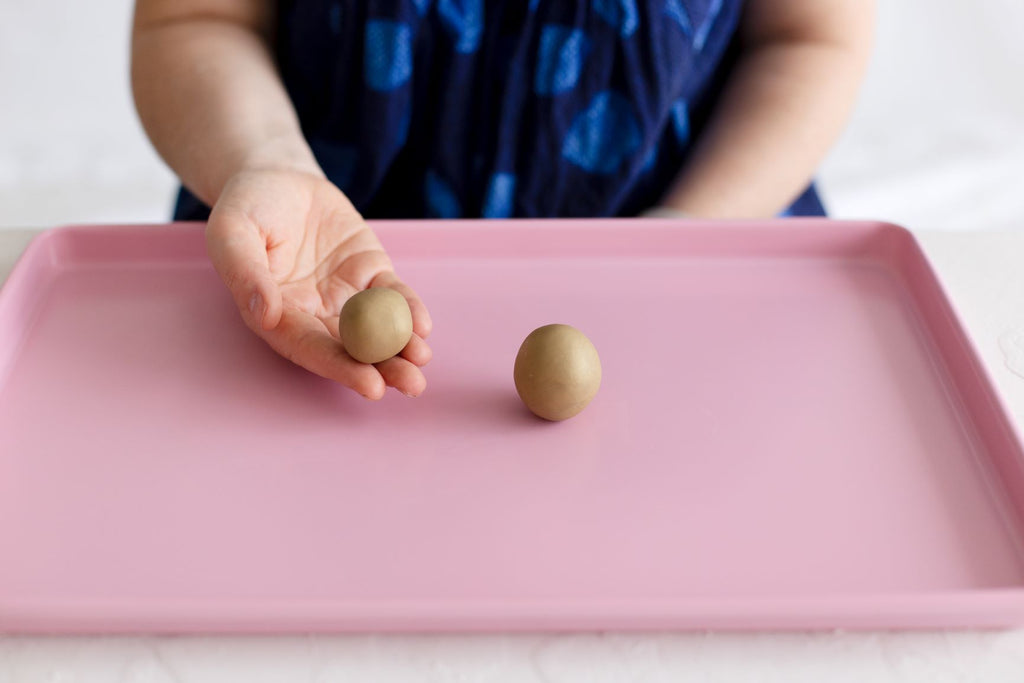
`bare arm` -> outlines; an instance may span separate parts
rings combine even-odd
[[[197,196],[212,207],[229,178],[244,167],[290,167],[313,173],[321,173],[302,135],[295,112],[273,64],[267,42],[273,20],[270,0],[137,0],[132,43],[132,82],[136,105],[144,127],[162,157]]]
[[[845,124],[862,78],[870,48],[874,11],[873,0],[748,0],[740,30],[742,52],[734,71],[689,162],[660,205],[705,218],[752,218],[773,216],[788,206],[804,188]]]
[[[378,399],[390,385],[413,397],[425,389],[425,379],[419,367],[429,361],[431,352],[424,340],[431,330],[430,316],[416,293],[399,279],[378,239],[343,193],[325,178],[302,134],[299,121],[270,55],[269,40],[274,20],[271,0],[137,0],[132,46],[132,82],[137,107],[145,129],[159,152],[191,191],[213,208],[205,231],[209,255],[247,325],[280,354],[311,371],[349,386],[368,398]],[[339,339],[338,315],[344,302],[357,292],[372,286],[391,287],[406,297],[413,315],[415,335],[400,355],[372,366],[359,363],[346,353]]]

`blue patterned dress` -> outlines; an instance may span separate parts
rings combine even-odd
[[[282,78],[295,105],[306,137],[325,172],[367,217],[583,217],[635,215],[658,202],[684,164],[734,60],[742,0],[284,0],[279,3],[276,54]],[[818,216],[825,212],[812,186],[785,213]],[[175,213],[179,219],[202,219],[208,209],[183,190]]]

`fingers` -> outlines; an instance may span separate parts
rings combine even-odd
[[[215,207],[208,224],[206,233],[207,249],[213,265],[231,293],[236,305],[249,326],[256,331],[274,329],[280,321],[283,310],[281,292],[269,270],[266,241],[257,227],[242,215],[228,211],[218,211]]]
[[[383,397],[386,389],[385,378],[374,366],[357,362],[345,353],[340,342],[331,335],[325,325],[318,318],[297,310],[289,308],[284,311],[276,328],[262,331],[261,335],[274,350],[294,363],[314,373],[353,389],[368,399],[377,400]],[[395,374],[396,378],[404,382],[403,375]]]
[[[370,283],[370,287],[387,287],[399,292],[406,298],[412,314],[415,334],[424,340],[428,337],[432,329],[432,321],[426,306],[413,289],[399,279],[393,271],[388,270],[382,272]]]
[[[402,393],[411,397],[419,396],[426,389],[426,380],[420,368],[404,358],[397,356],[379,363],[375,366],[380,373],[387,385],[392,386]]]
[[[289,360],[314,373],[351,388],[370,400],[380,400],[384,395],[388,385],[408,396],[418,396],[426,389],[426,379],[415,363],[403,357],[397,356],[374,366],[360,363],[351,358],[321,320],[295,309],[286,309],[278,326],[272,330],[265,330],[261,335],[274,350]],[[429,360],[429,347],[415,335],[404,353],[412,347],[414,357]]]
[[[414,333],[409,342],[399,355],[415,365],[421,367],[427,365],[432,358],[432,352],[428,344],[420,337]]]

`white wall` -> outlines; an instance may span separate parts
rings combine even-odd
[[[959,229],[1024,228],[1024,43],[1024,0],[881,0],[877,48],[860,106],[848,130],[822,170],[822,186],[833,214],[843,217],[880,217],[918,227]],[[0,227],[52,225],[71,222],[164,220],[169,213],[174,182],[145,140],[131,106],[126,69],[131,0],[0,0]]]
[[[131,0],[0,0],[0,226],[43,226],[73,222],[166,220],[171,208],[173,177],[150,147],[135,116],[130,97],[128,63]]]
[[[876,48],[858,108],[849,127],[822,170],[823,189],[834,212],[845,217],[879,217],[922,228],[967,229],[1024,229],[1024,40],[1024,0],[880,0]]]

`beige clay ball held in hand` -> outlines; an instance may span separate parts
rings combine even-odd
[[[342,309],[339,319],[339,333],[346,352],[357,361],[369,364],[378,363],[389,359],[400,353],[410,341],[413,331],[413,321],[408,303],[403,295],[392,289],[381,287],[372,287],[356,294],[347,300]]]
[[[520,348],[515,361],[514,378],[516,389],[524,404],[537,416],[552,421],[561,421],[579,414],[595,396],[601,383],[601,364],[596,348],[582,332],[568,325],[554,324],[540,327],[527,336]]]

